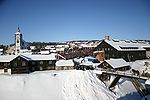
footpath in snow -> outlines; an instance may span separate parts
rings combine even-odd
[[[0,75],[0,100],[115,100],[117,99],[114,93],[110,92],[105,86],[96,76],[92,71],[71,70],[70,70],[68,71],[51,71],[35,72],[30,74],[14,75]]]

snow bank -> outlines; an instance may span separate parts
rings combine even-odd
[[[150,73],[150,60],[137,60],[133,62],[129,62],[130,65],[132,69],[134,69],[140,71],[142,74],[143,71],[148,72]],[[145,65],[145,62],[149,63],[148,64],[148,66]]]
[[[115,100],[116,98],[116,96],[106,88],[104,84],[99,80],[98,80],[96,76],[93,72],[89,71],[84,71],[70,70],[68,71],[51,71],[39,72],[35,72],[31,74],[17,75],[0,75],[0,100]]]
[[[117,84],[117,85],[114,90],[114,91],[118,97],[119,99],[117,100],[141,100],[141,98],[139,94],[133,85],[131,81],[127,78],[121,78]]]

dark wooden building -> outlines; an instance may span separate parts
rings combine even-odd
[[[60,59],[60,56],[55,54],[51,54],[47,55],[20,55],[27,60],[28,60],[29,66],[30,66],[29,70],[32,72],[35,71],[50,70],[55,70],[55,64],[58,59]]]
[[[131,41],[127,41],[111,40],[103,40],[95,49],[94,51],[102,51],[106,54],[103,55],[105,55],[105,59],[116,58],[122,58],[127,61],[132,61],[144,59],[146,58],[146,51],[142,46],[147,44],[143,44]]]
[[[11,61],[17,57],[18,56],[12,55],[6,55],[8,56],[1,55],[0,58],[0,73],[4,73],[11,74]]]
[[[52,54],[48,55],[6,55],[0,56],[0,73],[9,74],[15,74],[28,73],[36,71],[49,70],[55,70],[55,64],[58,59],[62,59],[60,58],[62,57],[56,54]]]
[[[25,59],[20,56],[17,57],[11,61],[10,62],[11,74],[15,74],[28,73],[31,71],[29,69],[30,65],[29,67],[29,62]]]

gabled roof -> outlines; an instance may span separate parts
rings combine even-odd
[[[106,62],[111,66],[114,68],[119,68],[127,66],[129,66],[129,62],[128,64],[124,59],[120,58],[119,59],[115,59],[105,60],[105,62]]]
[[[116,50],[121,51],[144,51],[145,50],[144,47],[149,47],[150,49],[150,44],[142,43],[134,42],[130,41],[126,41],[114,40],[102,40],[107,43],[116,49]],[[102,41],[100,44],[103,43]]]
[[[87,62],[83,62],[79,65],[89,66],[93,66],[93,63],[88,61]]]
[[[13,60],[14,59],[20,55],[1,55],[0,58],[0,62],[9,62]]]

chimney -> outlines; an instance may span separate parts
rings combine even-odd
[[[109,40],[109,36],[105,36],[104,40]]]

